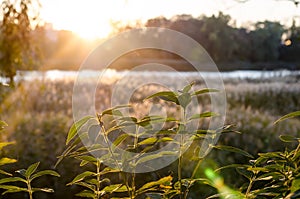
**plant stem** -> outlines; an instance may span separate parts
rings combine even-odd
[[[182,135],[180,135],[180,145],[179,152],[178,167],[178,179],[180,187],[180,199],[184,198],[183,197],[182,181],[182,175],[181,171],[182,165],[182,156],[181,152],[182,142]]]
[[[100,182],[101,178],[100,173],[100,168],[101,164],[99,160],[97,158],[97,183],[98,181],[97,185],[97,189],[96,198],[99,199],[100,197]]]
[[[250,192],[256,177],[255,173],[254,176],[250,179],[249,180],[249,185],[248,185],[245,195],[247,199]]]
[[[27,179],[27,185],[29,196],[30,199],[33,199],[33,194],[30,182],[30,181],[27,177],[26,181]]]
[[[126,177],[126,173],[125,175],[121,170],[121,168],[119,164],[117,159],[115,157],[112,150],[110,145],[109,144],[109,140],[106,133],[106,129],[105,129],[104,125],[100,125],[101,128],[103,132],[105,142],[106,142],[109,152],[116,165],[117,168],[120,172],[123,178],[125,186],[126,186],[128,193],[129,197],[132,199],[132,194],[130,190],[130,185],[129,187],[128,181]],[[98,117],[99,123],[99,124],[103,124],[102,123]]]
[[[134,170],[132,174],[132,181],[131,185],[132,191],[132,198],[134,199],[136,196],[136,191],[135,182],[136,184],[135,179],[136,181],[135,177],[136,179],[135,167]],[[138,146],[138,137],[139,127],[137,126],[135,130],[134,143],[134,151]],[[134,166],[135,164],[135,159],[134,161]]]

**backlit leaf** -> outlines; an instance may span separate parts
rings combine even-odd
[[[86,124],[86,122],[95,117],[92,116],[87,116],[83,118],[73,124],[70,129],[68,133],[67,139],[66,141],[66,145],[75,137],[77,133],[84,124]]]
[[[293,112],[285,115],[274,122],[274,124],[278,124],[277,123],[285,120],[291,118],[295,117],[300,116],[300,111],[295,111],[297,112]]]
[[[222,150],[236,153],[252,158],[254,158],[252,155],[245,151],[241,149],[230,146],[218,145],[213,147],[220,150]]]

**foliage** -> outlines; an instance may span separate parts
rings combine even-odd
[[[17,87],[1,104],[1,117],[10,124],[2,136],[2,140],[14,140],[17,144],[4,148],[3,153],[5,157],[18,157],[18,163],[2,167],[5,171],[11,173],[20,168],[25,168],[33,162],[41,161],[40,169],[50,168],[57,161],[56,156],[60,155],[64,148],[67,133],[72,121],[71,106],[71,100],[73,82],[69,80],[62,81],[49,81],[25,82]],[[236,125],[236,129],[243,134],[227,134],[219,138],[219,145],[226,145],[233,146],[247,150],[250,154],[265,153],[272,151],[283,151],[287,147],[291,147],[296,144],[285,144],[276,139],[283,132],[289,132],[291,136],[300,137],[295,132],[299,132],[300,126],[297,118],[292,119],[281,122],[274,126],[272,124],[278,117],[298,107],[299,90],[296,84],[280,79],[281,82],[266,81],[262,82],[252,82],[248,80],[226,80],[227,101],[229,105],[227,113],[227,123]],[[34,197],[43,198],[73,198],[75,193],[79,193],[83,188],[76,184],[65,187],[64,185],[72,182],[75,176],[86,171],[97,173],[95,164],[89,163],[81,167],[75,167],[82,161],[74,158],[68,158],[56,167],[62,177],[48,179],[44,178],[38,179],[38,185],[44,187],[52,187],[56,191],[52,194],[44,194],[37,192]],[[140,188],[146,183],[155,181],[168,176],[172,177],[172,188],[177,180],[177,161],[163,170],[147,175],[136,175],[136,187]],[[233,153],[229,151],[213,150],[208,158],[213,159],[218,165],[225,165],[234,163],[247,164],[249,159],[237,153]],[[133,104],[138,107],[134,112],[145,112],[146,107],[138,105],[145,98],[153,93],[163,91],[157,86],[150,85],[137,90],[133,97]],[[201,181],[196,181],[190,189],[188,198],[204,198],[214,194],[215,190],[209,188],[207,184],[200,184]],[[186,179],[190,177],[198,161],[192,160],[195,152],[192,148],[189,152],[184,153],[182,163],[182,178]],[[225,185],[231,189],[235,187],[241,187],[242,183],[248,182],[246,178],[232,178],[237,175],[233,170],[223,169],[219,175],[223,176]],[[109,100],[105,97],[110,95],[111,84],[103,84],[96,92],[98,109],[109,106]],[[102,179],[107,178],[111,179],[111,184],[103,182],[103,186],[124,183],[123,177],[113,172],[102,175]],[[197,179],[204,178],[204,174],[198,175],[204,171],[206,159],[201,165],[195,177]],[[128,87],[139,85],[143,78],[134,78]],[[210,103],[204,95],[197,98],[205,105]],[[198,82],[192,87],[196,90],[201,90],[204,86]],[[124,196],[128,192],[118,193],[106,193],[118,197]],[[19,194],[10,194],[9,198],[21,198]],[[165,79],[173,85],[177,84],[175,79]],[[168,102],[167,106],[174,111],[174,103]],[[161,99],[155,97],[152,102],[163,103]],[[89,176],[83,180],[95,179],[95,176]],[[82,97],[86,96],[86,90],[82,90]],[[101,172],[107,167],[102,163]],[[89,89],[88,81],[84,88]],[[173,111],[169,111],[172,116],[176,115]],[[146,100],[144,104],[148,104],[152,101]],[[159,193],[148,194],[153,197]],[[137,119],[145,116],[136,115]],[[203,108],[203,110],[209,111],[209,109]],[[191,148],[199,144],[195,143]],[[129,173],[127,179],[131,179]],[[218,166],[210,167],[214,169]],[[106,114],[105,118],[110,116]]]
[[[24,69],[29,69],[36,65],[35,61],[38,60],[38,51],[32,44],[32,27],[33,23],[36,19],[36,16],[32,17],[29,13],[34,13],[34,1],[28,0],[22,0],[15,3],[11,3],[10,1],[5,1],[1,3],[1,13],[3,17],[1,23],[0,46],[1,57],[0,58],[0,76],[9,78],[11,84],[15,83],[14,82],[13,78],[16,74],[17,70]]]
[[[140,119],[130,116],[124,116],[120,110],[128,107],[126,106],[119,106],[105,110],[96,117],[92,116],[87,116],[74,123],[70,129],[66,142],[67,147],[60,157],[57,164],[67,157],[75,158],[81,161],[80,166],[84,166],[87,164],[93,164],[95,168],[94,171],[85,171],[77,175],[68,185],[78,185],[84,187],[84,190],[76,195],[83,197],[98,198],[107,195],[110,197],[123,193],[122,197],[136,198],[147,196],[151,198],[188,198],[190,190],[197,181],[202,181],[202,178],[194,178],[200,167],[201,162],[206,152],[196,152],[193,157],[198,163],[195,167],[193,173],[188,178],[183,178],[182,172],[183,168],[183,155],[193,141],[200,143],[204,140],[211,144],[215,138],[224,132],[231,132],[230,126],[214,130],[196,129],[192,131],[188,129],[188,123],[218,116],[215,112],[204,112],[199,114],[187,115],[187,109],[191,103],[193,98],[208,93],[218,91],[214,89],[203,89],[195,91],[191,90],[193,83],[186,86],[181,90],[177,92],[169,91],[162,91],[151,95],[145,99],[159,98],[164,101],[177,105],[177,118],[167,116],[166,118],[160,116],[148,115]],[[176,177],[170,176],[161,177],[153,181],[138,184],[136,180],[138,168],[149,167],[148,162],[154,160],[165,159],[171,156],[178,157]],[[214,147],[218,149],[239,153],[252,157],[252,156],[243,150],[232,147],[219,145]],[[147,153],[157,150],[161,144],[167,143],[172,143],[174,150],[170,149],[155,153]],[[155,126],[161,123],[172,123],[171,128],[164,128],[158,131]],[[106,175],[117,174],[121,177],[116,183],[112,181],[113,178]],[[134,152],[134,155],[127,154],[124,150],[130,152]],[[83,147],[81,141],[86,144]],[[131,171],[127,174],[123,171]],[[210,146],[205,150],[210,150]],[[119,146],[123,149],[119,151]],[[98,156],[94,153],[103,155]],[[91,152],[94,156],[89,155]]]
[[[47,192],[49,193],[54,192],[53,189],[47,188],[38,188],[32,187],[32,181],[35,179],[45,175],[50,175],[58,177],[60,177],[60,176],[57,172],[50,170],[45,170],[37,172],[36,171],[39,165],[39,162],[31,165],[26,169],[21,169],[16,171],[16,173],[18,173],[23,177],[9,177],[0,179],[0,187],[1,189],[5,189],[6,191],[1,194],[3,195],[9,193],[23,192],[27,192],[29,196],[30,199],[34,198],[33,197],[33,193],[38,192]],[[11,185],[6,183],[14,183],[18,182],[25,183],[27,187],[26,188],[16,185]]]
[[[300,155],[300,139],[290,135],[281,135],[280,137],[281,141],[289,143],[296,142],[297,144],[295,148],[291,150],[286,148],[284,151],[275,151],[264,153],[257,153],[258,157],[249,161],[249,164],[235,164],[226,166],[217,170],[233,167],[237,169],[235,170],[242,176],[249,181],[239,188],[240,191],[236,191],[228,187],[224,184],[223,179],[211,170],[207,169],[206,173],[208,180],[208,184],[216,188],[219,192],[216,196],[238,198],[279,198],[290,199],[299,198],[300,194],[300,183],[299,169],[300,163],[299,159]],[[296,111],[297,112],[290,113],[280,118],[274,122],[276,124],[287,119],[294,117],[299,116],[300,112]]]
[[[5,164],[10,164],[16,162],[16,160],[14,159],[9,158],[5,157],[1,157],[0,162],[0,166],[7,165]],[[0,148],[1,152],[2,150],[5,146],[7,146],[15,143],[13,142],[0,142]],[[0,134],[7,125],[7,123],[4,123],[6,122],[0,120]],[[10,176],[11,174],[1,169],[0,172],[0,174],[8,175]]]

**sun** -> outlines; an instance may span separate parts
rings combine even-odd
[[[48,1],[42,0],[45,5],[42,9],[42,18],[43,18],[52,23],[54,28],[60,30],[69,30],[73,32],[83,38],[88,39],[106,38],[112,30],[111,24],[110,23],[112,15],[112,9],[107,9],[104,5],[103,1],[93,0],[78,1],[66,0],[57,2],[49,3],[52,1]]]
[[[95,23],[88,24],[90,23],[84,24],[83,23],[80,27],[76,26],[72,27],[74,28],[70,28],[73,32],[79,36],[84,39],[91,40],[98,39],[102,39],[108,37],[111,32],[112,32],[112,28],[110,24],[106,22],[101,22],[103,23],[93,24]]]

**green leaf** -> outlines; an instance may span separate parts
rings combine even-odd
[[[5,127],[9,125],[5,122],[1,120],[0,121],[0,130],[1,130]]]
[[[161,151],[161,152],[154,154],[149,155],[145,155],[139,159],[136,163],[136,165],[149,161],[153,160],[154,159],[161,158],[165,156],[174,156],[179,155],[175,152],[169,151]]]
[[[0,174],[11,176],[13,175],[3,170],[0,170]]]
[[[4,189],[8,190],[4,192],[1,194],[3,195],[7,193],[11,193],[22,192],[27,192],[27,189],[25,188],[23,188],[11,185],[0,185],[0,189]]]
[[[107,186],[103,189],[103,191],[111,193],[116,192],[126,192],[128,191],[126,186],[122,184],[115,184]]]
[[[152,145],[158,142],[164,142],[173,141],[173,139],[169,137],[165,137],[161,138],[150,137],[150,138],[145,139],[137,144],[140,145]]]
[[[214,117],[219,116],[219,114],[214,112],[206,112],[199,114],[195,114],[190,117],[189,120],[197,119],[210,117]]]
[[[67,136],[66,145],[75,137],[78,131],[85,123],[86,125],[86,122],[95,117],[91,116],[87,116],[74,123],[73,124],[70,129]]]
[[[95,197],[95,196],[94,192],[93,192],[89,190],[85,190],[81,192],[76,194],[76,196],[89,198],[93,198],[94,199]]]
[[[296,179],[295,179],[292,181],[291,192],[295,192],[299,190],[300,190],[300,178]]]
[[[191,97],[190,93],[183,93],[178,97],[179,105],[182,106],[184,108],[185,108],[189,105],[191,101]]]
[[[173,176],[168,176],[164,177],[156,181],[149,182],[145,184],[139,189],[137,191],[138,194],[140,194],[155,186],[165,185],[166,186],[170,186],[173,178],[171,177]]]
[[[68,183],[67,186],[68,186],[83,180],[87,177],[94,175],[96,175],[94,172],[86,171],[76,176],[72,181],[73,182]]]
[[[100,173],[102,175],[104,175],[108,173],[118,173],[121,171],[117,169],[113,169],[111,168],[107,167],[103,169]]]
[[[90,156],[86,155],[84,156],[77,156],[76,159],[82,160],[94,163],[98,161],[97,160],[94,156]]]
[[[27,181],[25,179],[18,177],[10,177],[8,178],[4,178],[0,179],[0,184],[11,182],[17,182],[17,181],[26,183]]]
[[[108,115],[123,116],[122,113],[117,109],[125,108],[129,108],[132,106],[128,105],[118,105],[120,106],[116,106],[112,108],[104,110],[101,114],[101,116]]]
[[[205,88],[194,92],[192,95],[199,95],[207,93],[215,92],[219,92],[219,90],[217,89],[207,88]]]
[[[196,82],[191,82],[191,83],[185,86],[182,91],[186,93],[190,91],[192,87],[195,83]]]
[[[161,91],[163,92],[158,92],[145,98],[145,100],[156,97],[158,97],[166,101],[174,102],[175,103],[179,105],[179,101],[178,101],[176,93],[171,91]]]
[[[49,188],[32,188],[33,193],[34,192],[39,192],[37,191],[43,192],[52,193],[55,191],[53,189]]]
[[[231,165],[227,165],[216,169],[215,172],[217,172],[224,169],[231,168],[245,168],[250,167],[248,165],[236,164],[229,164]]]
[[[13,163],[17,162],[17,160],[9,158],[3,157],[5,158],[1,158],[0,161],[0,166]]]
[[[125,140],[129,137],[129,135],[125,133],[119,136],[118,137],[118,138],[114,140],[112,147],[113,150],[117,147]]]
[[[58,177],[60,177],[60,175],[56,172],[52,170],[43,170],[45,171],[40,171],[32,175],[30,179],[32,180],[41,176],[46,175],[50,175]]]
[[[280,140],[282,140],[284,142],[297,142],[299,139],[293,136],[287,135],[281,135],[279,136]]]
[[[9,145],[15,144],[15,142],[1,142],[0,145],[0,150],[1,150],[5,147]]]
[[[292,118],[299,116],[300,116],[300,111],[295,111],[297,112],[293,112],[285,115],[274,122],[274,124],[276,124],[287,119]]]
[[[29,166],[26,171],[24,176],[27,178],[28,178],[35,172],[38,167],[40,163],[41,162],[36,162],[38,163],[35,163]]]
[[[80,181],[78,182],[75,183],[75,184],[89,189],[93,191],[96,191],[96,187],[94,185],[86,183],[87,182]]]
[[[158,140],[158,138],[152,137],[145,139],[138,143],[138,145],[151,145],[157,142]]]
[[[218,145],[213,147],[220,150],[221,150],[237,153],[243,155],[247,157],[254,158],[252,155],[245,151],[241,149],[230,146]]]

